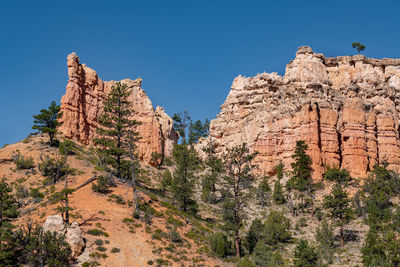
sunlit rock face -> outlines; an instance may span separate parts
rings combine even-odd
[[[211,121],[210,134],[221,155],[227,148],[246,142],[252,151],[259,151],[256,159],[261,172],[269,173],[281,160],[289,170],[296,141],[303,140],[308,144],[308,152],[313,162],[313,176],[316,180],[321,178],[325,166],[334,166],[348,169],[354,177],[366,177],[367,173],[376,163],[387,161],[391,169],[398,170],[400,166],[399,114],[400,108],[400,59],[372,59],[362,55],[327,58],[322,54],[314,53],[310,47],[299,47],[295,59],[286,66],[285,76],[281,76],[276,73],[263,73],[253,77],[238,76],[234,80],[230,91],[216,119]],[[198,145],[204,145],[205,140]]]
[[[65,137],[75,140],[83,144],[88,145],[92,144],[93,137],[96,136],[97,120],[103,111],[103,101],[117,81],[102,81],[94,70],[79,62],[79,58],[74,52],[67,57],[69,79],[66,88],[66,92],[61,100],[62,124],[59,130]],[[172,119],[165,113],[163,108],[159,107],[154,111],[152,103],[141,86],[141,78],[135,80],[125,79],[119,82],[127,85],[132,92],[130,99],[134,112],[132,118],[142,123],[136,128],[141,138],[138,142],[138,154],[140,159],[145,161],[151,163],[151,153],[155,152],[169,156],[171,153],[173,145],[177,143],[178,136],[172,128],[173,124]]]

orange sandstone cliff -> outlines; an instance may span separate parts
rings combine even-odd
[[[59,130],[66,137],[77,141],[88,146],[95,135],[98,124],[97,119],[103,111],[102,103],[116,81],[102,81],[94,70],[79,62],[79,58],[74,52],[67,57],[69,81],[66,87],[66,92],[61,100],[62,124]],[[141,138],[138,143],[138,153],[140,159],[149,162],[151,158],[151,153],[154,152],[169,156],[178,139],[177,133],[172,129],[173,123],[172,119],[165,113],[163,107],[158,107],[154,110],[152,103],[141,86],[141,78],[135,80],[125,79],[120,82],[127,84],[132,91],[131,100],[135,112],[132,117],[141,122],[137,129]]]
[[[299,47],[294,60],[287,65],[284,77],[274,73],[263,73],[250,78],[239,76],[234,79],[231,90],[216,119],[211,121],[210,134],[217,147],[218,153],[223,153],[227,147],[246,142],[252,150],[260,152],[256,159],[262,172],[270,172],[281,160],[289,170],[296,140],[305,140],[309,147],[308,151],[313,161],[313,176],[317,179],[321,178],[325,166],[334,166],[348,169],[354,177],[364,178],[377,162],[387,161],[391,169],[399,170],[400,162],[399,112],[400,108],[400,59],[372,59],[361,55],[327,58],[322,54],[314,53],[310,47]]]

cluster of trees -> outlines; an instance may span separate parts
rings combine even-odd
[[[18,217],[18,203],[15,199],[12,193],[12,189],[4,178],[0,182],[0,260],[1,266],[18,266],[24,264],[35,266],[65,266],[69,265],[71,252],[70,247],[65,240],[65,236],[43,231],[42,227],[33,225],[28,223],[25,227],[19,227],[18,229],[12,224],[12,220]]]

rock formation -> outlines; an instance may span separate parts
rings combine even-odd
[[[82,252],[85,246],[85,243],[82,237],[81,230],[78,223],[74,222],[68,226],[64,223],[63,218],[59,215],[52,215],[47,217],[45,223],[43,227],[43,231],[45,232],[49,231],[53,233],[54,232],[61,235],[65,235],[66,239],[65,238],[66,242],[70,245],[72,253],[71,254],[71,258],[76,259]]]
[[[74,52],[67,57],[69,81],[66,87],[66,92],[61,100],[62,124],[59,130],[65,137],[75,140],[86,145],[91,144],[92,138],[96,135],[97,119],[103,111],[102,103],[116,81],[102,81],[94,70],[79,62],[79,58]],[[120,82],[127,85],[132,91],[130,102],[131,101],[135,111],[133,118],[142,123],[137,128],[141,138],[138,143],[138,152],[140,159],[148,162],[150,161],[152,152],[168,155],[170,154],[173,146],[177,142],[178,136],[172,128],[172,120],[164,111],[160,106],[155,111],[150,100],[141,87],[141,78],[135,80],[125,79]]]
[[[256,159],[261,171],[269,173],[281,160],[289,170],[296,140],[305,140],[309,147],[308,151],[313,161],[313,177],[317,179],[321,177],[325,166],[335,166],[348,169],[354,177],[365,177],[367,173],[376,163],[386,161],[391,169],[400,170],[400,141],[399,134],[400,116],[400,59],[372,59],[361,55],[327,58],[318,53],[314,53],[310,47],[300,47],[296,54],[296,58],[287,65],[284,77],[274,73],[264,73],[248,78],[239,76],[234,79],[231,90],[216,119],[211,121],[210,134],[217,147],[218,153],[222,154],[226,148],[246,142],[252,150],[260,152]]]

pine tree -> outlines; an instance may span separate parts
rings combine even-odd
[[[342,247],[344,244],[344,228],[353,218],[353,211],[351,207],[347,192],[343,188],[341,184],[335,184],[330,195],[327,195],[324,200],[324,207],[329,210],[329,215],[336,223],[336,225],[340,227],[340,243]]]
[[[272,249],[276,249],[280,243],[285,243],[289,241],[291,237],[290,228],[290,220],[287,218],[280,212],[272,210],[268,216],[266,222],[265,220],[264,226],[263,241]]]
[[[281,185],[279,180],[277,180],[276,182],[275,180],[274,186],[273,197],[274,203],[279,205],[282,204],[286,203],[286,199],[284,195],[283,189]]]
[[[272,191],[268,181],[269,179],[269,177],[263,177],[261,181],[258,186],[257,191],[257,199],[262,206],[266,206],[270,204],[271,196],[271,191]]]
[[[366,48],[366,46],[358,42],[354,42],[353,44],[352,42],[352,47],[357,49],[358,53],[358,54]]]
[[[290,206],[291,206],[292,214],[295,215],[297,209],[303,210],[307,205],[305,198],[305,193],[309,195],[311,194],[312,180],[311,176],[312,172],[311,166],[312,162],[310,156],[306,154],[306,150],[308,149],[308,145],[303,141],[301,140],[296,142],[296,145],[294,153],[292,157],[294,161],[291,165],[292,169],[292,174],[291,178],[287,182],[286,187],[288,191],[288,198]],[[295,206],[294,206],[291,194],[292,189],[298,191],[301,202],[297,208]]]
[[[282,266],[284,262],[282,257],[278,251],[274,252],[270,250],[270,246],[269,248],[262,240],[258,242],[254,249],[253,256],[253,261],[255,265],[255,266],[276,267]]]
[[[261,220],[257,218],[258,219],[253,220],[251,225],[250,226],[247,234],[246,239],[247,248],[250,254],[254,252],[253,251],[258,241],[263,239],[263,234],[264,226]]]
[[[48,109],[42,109],[38,115],[33,115],[34,121],[34,126],[31,128],[38,130],[43,133],[47,133],[49,136],[50,140],[50,144],[51,146],[55,145],[54,138],[54,137],[57,132],[57,127],[61,125],[62,123],[57,119],[61,118],[62,114],[61,112],[60,114],[60,106],[58,105],[53,101],[49,107]]]
[[[209,131],[209,125],[210,123],[208,119],[205,119],[204,123],[199,120],[198,120],[194,122],[191,121],[189,124],[188,137],[188,143],[191,144],[197,143],[199,139],[203,137],[203,138],[207,136]]]
[[[215,150],[215,146],[212,141],[211,136],[207,145],[202,149],[206,153],[206,157],[204,162],[207,168],[202,180],[202,194],[201,196],[203,201],[211,203],[216,203],[217,199],[216,198],[216,184],[218,184],[222,174],[223,170],[222,160],[216,156]]]
[[[12,189],[8,184],[4,177],[0,182],[0,263],[4,264],[4,266],[15,266],[15,245],[12,241],[13,234],[12,229],[15,227],[11,224],[11,220],[18,216],[17,203],[14,197],[11,193]]]
[[[319,256],[315,248],[309,245],[307,240],[300,240],[299,244],[296,246],[294,254],[294,258],[293,263],[294,261],[294,267],[313,267],[317,266]]]
[[[332,226],[327,223],[326,221],[323,221],[321,226],[318,226],[315,233],[315,240],[317,241],[320,254],[323,259],[326,263],[331,264],[333,261],[333,254],[335,249],[334,240],[334,234]]]
[[[311,166],[312,162],[310,156],[306,154],[306,150],[308,149],[308,145],[303,141],[297,141],[296,144],[295,151],[292,157],[295,161],[291,164],[292,170],[292,188],[301,192],[308,191],[312,190],[311,189],[312,180],[311,176],[312,170]]]
[[[188,142],[188,140],[186,140],[186,134],[187,128],[190,124],[191,122],[191,118],[188,112],[187,111],[183,111],[185,112],[175,113],[172,118],[174,122],[173,124],[173,128],[179,135],[182,141],[181,143],[183,144],[187,144]]]
[[[132,92],[130,88],[125,84],[118,82],[112,88],[104,102],[103,114],[99,117],[98,121],[100,126],[97,129],[98,137],[94,139],[94,143],[98,146],[98,152],[102,157],[105,168],[118,178],[126,180],[132,175],[129,162],[126,158],[132,158],[135,148],[135,143],[138,139],[138,133],[135,129],[139,122],[131,118],[134,111],[132,107],[132,103],[129,99]]]
[[[198,156],[196,151],[192,148],[185,144],[179,144],[174,147],[172,154],[174,161],[176,165],[175,169],[173,173],[173,177],[171,185],[171,189],[174,199],[182,211],[192,213],[197,213],[198,206],[194,198],[195,174],[200,165],[200,160]]]
[[[257,153],[250,153],[249,149],[245,143],[243,144],[232,148],[228,148],[227,151],[223,157],[224,161],[223,163],[227,174],[223,176],[223,185],[227,195],[223,208],[224,212],[225,227],[234,233],[236,256],[240,259],[240,238],[239,231],[247,215],[245,208],[248,204],[248,200],[250,199],[250,194],[249,190],[252,188],[254,180],[255,179],[251,171],[256,167],[252,162]]]

